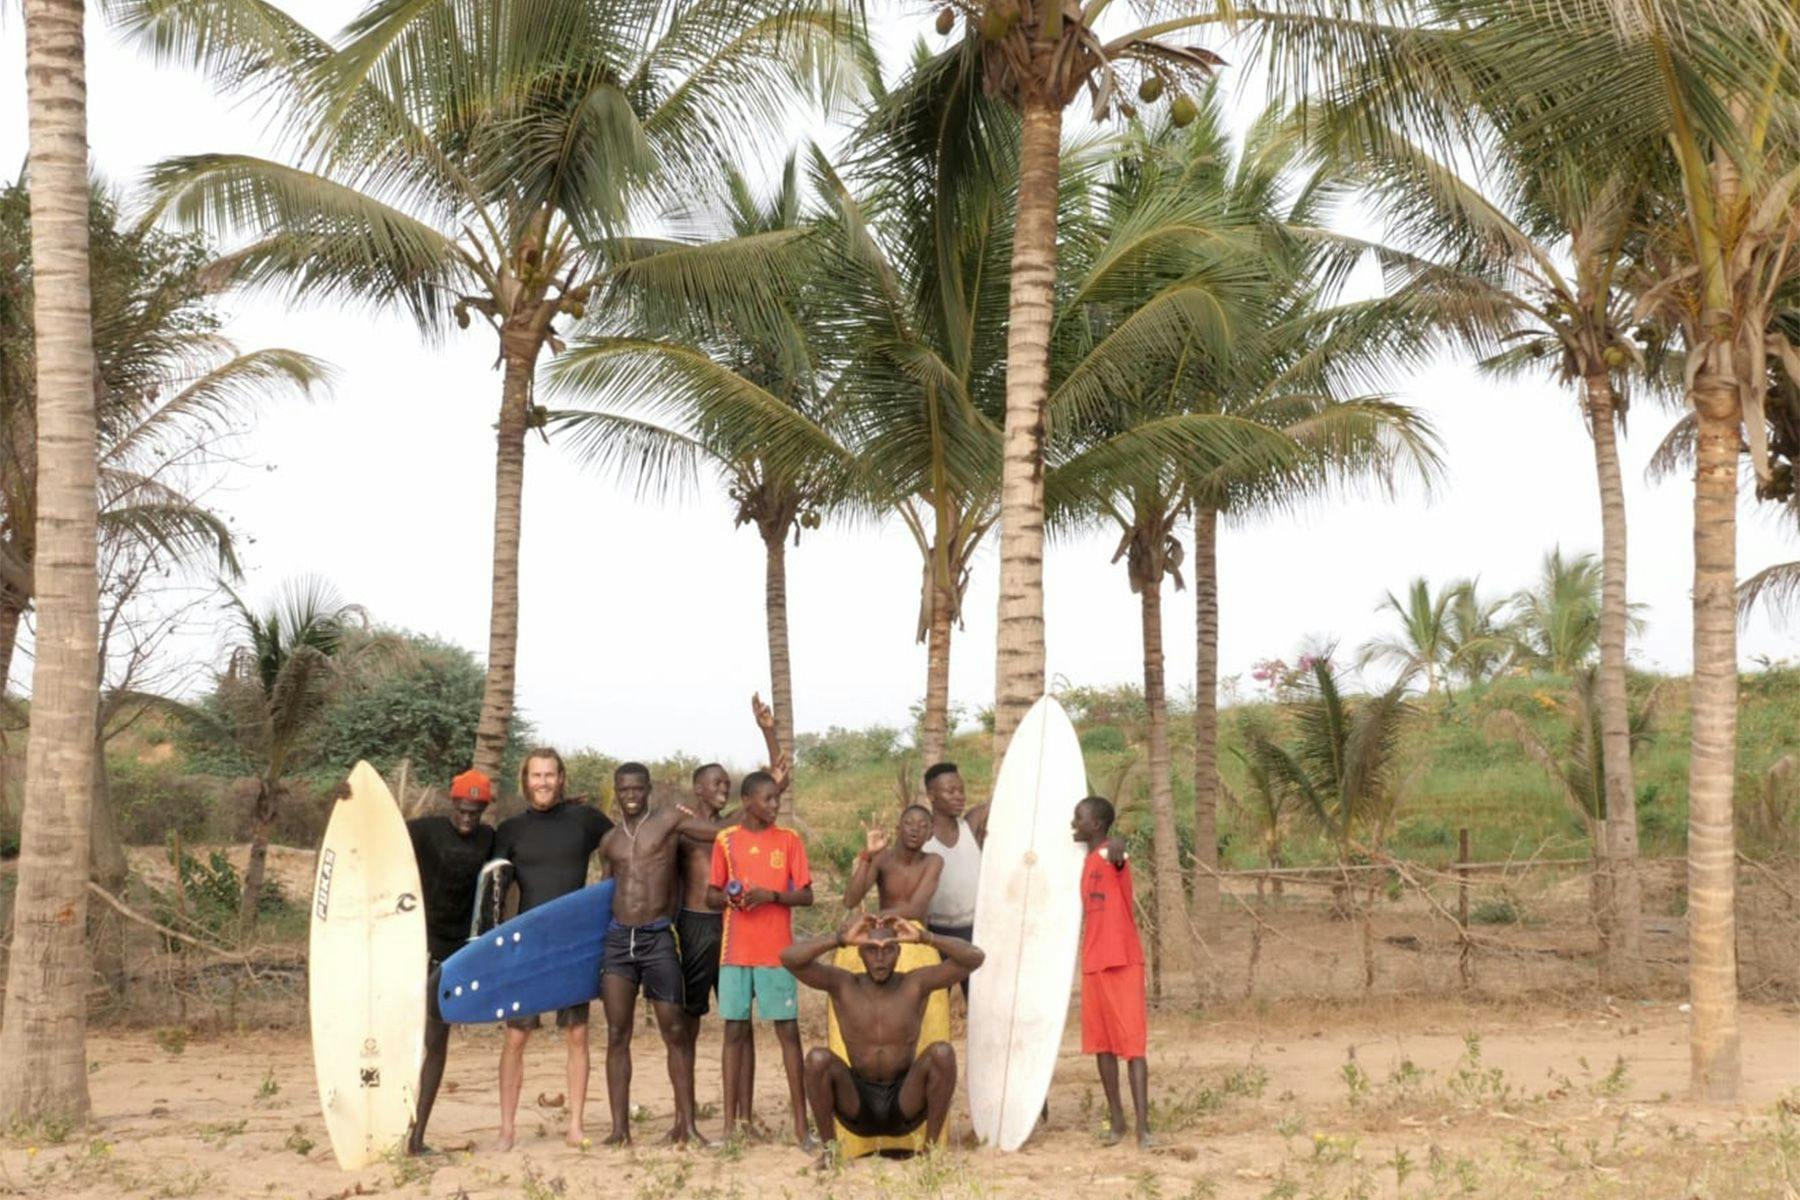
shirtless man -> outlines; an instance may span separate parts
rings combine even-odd
[[[606,935],[601,996],[608,1027],[607,1078],[612,1127],[606,1145],[630,1144],[629,1087],[632,1069],[630,1049],[639,988],[650,1002],[667,1052],[668,1070],[674,1093],[675,1120],[666,1140],[681,1143],[698,1137],[694,1116],[694,1068],[681,1010],[684,999],[683,975],[671,913],[678,897],[678,853],[683,835],[710,840],[719,826],[674,806],[650,812],[651,779],[647,767],[629,762],[615,769],[614,784],[619,820],[599,845],[604,872],[615,881],[611,926]]]
[[[682,835],[680,848],[681,908],[675,920],[684,982],[683,1029],[690,1064],[695,1061],[701,1020],[709,1010],[709,997],[717,992],[720,975],[723,914],[707,907],[707,895],[714,838]],[[732,791],[730,776],[720,764],[710,763],[698,768],[692,776],[693,803],[688,807],[695,816],[722,825],[732,823],[721,815]],[[786,788],[790,774],[776,738],[773,710],[754,693],[751,699],[752,713],[763,736],[768,758],[779,792]],[[752,1098],[741,1090],[736,1108],[749,1120]],[[749,1046],[749,1069],[742,1077],[743,1084],[753,1080],[754,1045]]]
[[[933,819],[933,831],[923,850],[941,857],[944,864],[926,915],[927,927],[935,934],[963,940],[972,939],[975,903],[989,810],[987,803],[965,811],[966,799],[964,785],[955,763],[940,762],[927,769],[924,779]],[[969,987],[966,977],[962,984],[966,1000]]]
[[[781,955],[782,964],[800,981],[831,996],[849,1061],[847,1065],[827,1048],[815,1047],[805,1058],[806,1091],[826,1153],[818,1165],[828,1165],[835,1150],[838,1125],[864,1137],[902,1135],[924,1123],[929,1144],[940,1138],[955,1090],[956,1058],[952,1045],[939,1041],[914,1054],[930,993],[966,980],[984,961],[983,951],[964,940],[938,936],[892,914],[875,915],[855,913],[836,932],[789,946]],[[942,953],[944,961],[903,973],[895,971],[902,944],[918,942]],[[844,946],[857,946],[867,974],[859,975],[819,961],[824,955]]]
[[[923,847],[933,832],[932,811],[915,803],[903,810],[898,827],[898,843],[890,846],[886,830],[869,829],[865,850],[858,855],[843,898],[846,910],[857,910],[872,884],[876,887],[880,913],[897,915],[915,921],[924,921],[946,860],[938,854],[925,853]]]
[[[584,887],[589,859],[613,823],[599,811],[581,800],[565,798],[566,771],[558,751],[547,747],[530,750],[521,765],[521,790],[529,804],[525,811],[501,823],[495,833],[494,857],[510,862],[519,891],[520,913]],[[584,1003],[558,1010],[554,1021],[565,1032],[568,1118],[566,1141],[577,1148],[585,1141],[584,1115],[590,1063],[587,1029],[590,1004]],[[524,1055],[529,1036],[541,1023],[538,1016],[508,1022],[500,1065],[501,1120],[497,1150],[510,1150],[516,1142],[516,1115],[524,1077]]]

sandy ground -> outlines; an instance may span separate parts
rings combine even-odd
[[[430,1140],[451,1152],[341,1173],[325,1144],[305,1037],[285,1032],[184,1039],[174,1033],[96,1031],[89,1039],[95,1119],[89,1129],[16,1131],[0,1143],[0,1195],[78,1197],[343,1197],[375,1193],[425,1197],[773,1197],[1118,1195],[1154,1198],[1469,1196],[1772,1197],[1800,1196],[1800,1014],[1790,1008],[1746,1007],[1742,1103],[1710,1108],[1682,1100],[1688,1074],[1685,1017],[1667,1001],[1583,1008],[1387,1002],[1261,1005],[1200,1020],[1159,1013],[1152,1024],[1151,1078],[1160,1149],[1101,1148],[1096,1137],[1104,1110],[1092,1062],[1066,1037],[1052,1093],[1050,1124],[1017,1155],[960,1149],[914,1162],[866,1160],[820,1175],[785,1137],[700,1151],[658,1145],[672,1115],[660,1044],[648,1026],[637,1031],[635,1148],[576,1150],[562,1145],[563,1049],[548,1028],[531,1045],[518,1150],[492,1153],[497,1035],[488,1029],[459,1030]],[[776,1130],[787,1130],[785,1090],[774,1040],[764,1031],[758,1050],[758,1115]],[[698,1075],[702,1103],[718,1097],[718,1023],[707,1022]],[[598,1051],[587,1125],[597,1144],[605,1132],[606,1097]],[[802,1016],[808,1045],[823,1037],[816,1002]],[[702,1128],[716,1134],[719,1122],[709,1106]],[[968,1129],[960,1094],[954,1130]]]

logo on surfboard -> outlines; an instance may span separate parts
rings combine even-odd
[[[328,848],[323,853],[320,864],[315,899],[315,917],[321,921],[326,919],[328,909],[335,858],[335,851]]]

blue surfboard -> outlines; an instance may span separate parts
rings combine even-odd
[[[614,882],[608,879],[545,903],[475,937],[442,964],[439,987],[439,1005],[443,1018],[449,1023],[478,1023],[517,1019],[593,1000],[599,995],[604,938],[611,921]]]

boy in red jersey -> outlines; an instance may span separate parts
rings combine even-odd
[[[1076,804],[1071,828],[1075,839],[1089,848],[1081,874],[1084,916],[1080,957],[1081,989],[1082,1053],[1095,1055],[1109,1110],[1108,1146],[1121,1140],[1125,1117],[1120,1095],[1118,1059],[1127,1059],[1139,1147],[1152,1145],[1148,1121],[1147,1028],[1144,958],[1134,917],[1131,869],[1120,844],[1109,835],[1116,814],[1109,800],[1092,795]]]
[[[793,942],[791,909],[813,904],[813,891],[804,842],[794,830],[776,825],[781,791],[775,776],[761,770],[747,775],[741,784],[742,823],[723,830],[715,838],[707,898],[710,908],[724,911],[718,1007],[726,1028],[722,1063],[726,1137],[749,1112],[740,1110],[740,1098],[751,1094],[752,1001],[759,1018],[773,1023],[788,1080],[796,1143],[806,1149],[814,1146],[806,1121],[802,1050],[797,1022],[798,1002],[796,978],[781,965],[780,954]]]

